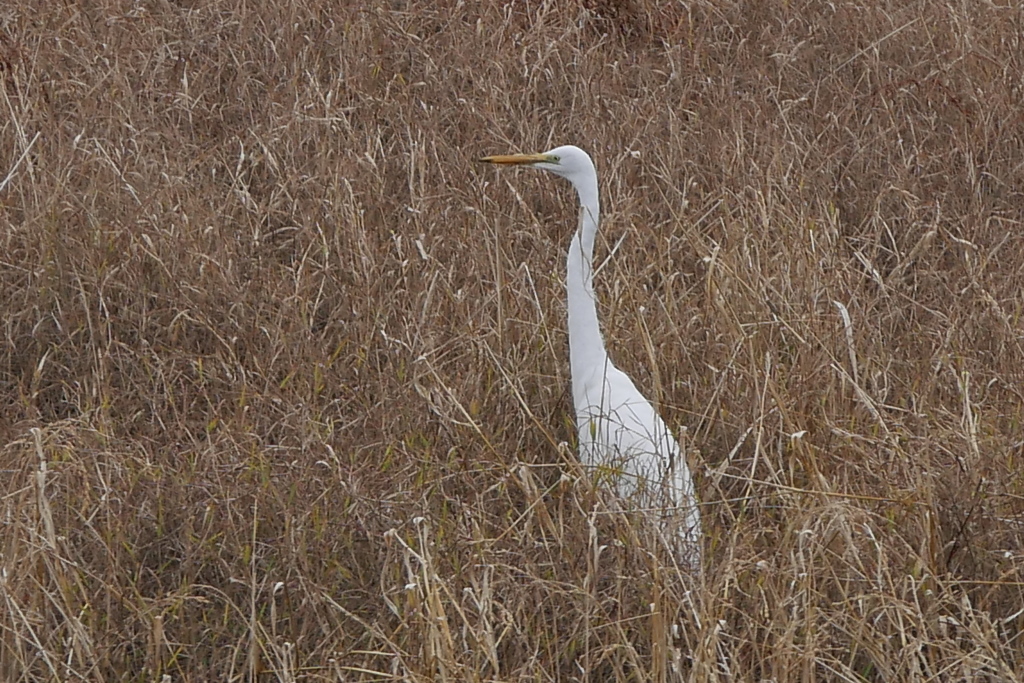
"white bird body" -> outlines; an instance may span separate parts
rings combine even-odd
[[[619,496],[641,507],[661,512],[683,539],[688,562],[700,566],[700,517],[691,476],[677,442],[662,419],[626,374],[613,365],[608,356],[600,330],[593,284],[593,250],[599,223],[600,208],[596,169],[588,154],[575,146],[561,146],[542,154],[494,156],[482,159],[489,163],[527,165],[552,172],[569,180],[577,191],[581,207],[579,224],[568,251],[566,280],[572,392],[576,415],[581,463],[614,482]]]

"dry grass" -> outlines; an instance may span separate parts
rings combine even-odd
[[[68,680],[755,681],[1008,681],[1024,674],[1024,474],[1024,297],[1024,9],[1005,2],[606,2],[414,3],[115,1],[35,2],[0,9],[0,471],[0,678],[6,681]],[[679,575],[635,520],[607,512],[573,463],[562,274],[575,208],[569,186],[537,173],[499,173],[470,161],[484,153],[539,151],[569,141],[590,150],[601,172],[606,216],[598,258],[618,247],[599,275],[602,319],[613,355],[683,434],[705,510],[708,564],[703,579]]]

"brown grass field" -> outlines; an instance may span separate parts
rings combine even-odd
[[[0,678],[4,681],[1018,681],[1024,672],[1024,8],[1008,1],[561,0],[472,3],[460,1],[29,0],[0,8]],[[599,310],[612,356],[654,402],[680,438],[697,481],[706,535],[704,573],[681,572],[640,519],[619,509],[577,465],[565,335],[564,255],[577,215],[568,183],[540,172],[499,170],[473,161],[483,154],[543,150],[565,142],[588,149],[599,167],[605,214],[597,251]]]

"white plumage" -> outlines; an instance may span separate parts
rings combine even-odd
[[[687,560],[695,566],[700,565],[701,525],[691,475],[676,441],[662,419],[626,374],[613,365],[608,356],[600,330],[593,286],[593,251],[599,223],[600,207],[596,170],[589,154],[572,145],[558,147],[542,154],[518,154],[486,157],[481,161],[506,165],[523,165],[548,171],[567,179],[577,191],[581,207],[578,227],[569,247],[567,265],[568,322],[572,392],[576,414],[581,462],[599,471],[599,478],[612,478],[620,497],[638,507],[658,512],[678,530]]]

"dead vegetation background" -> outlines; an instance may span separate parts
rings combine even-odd
[[[1010,2],[503,2],[36,2],[0,9],[0,471],[0,676],[6,681],[70,680],[1011,681],[1024,671],[1022,416],[1024,276],[1024,10]],[[543,150],[568,141],[590,150],[600,169],[606,213],[599,253],[600,310],[611,352],[679,430],[697,476],[707,533],[705,576],[681,576],[638,526],[602,506],[575,467],[561,276],[576,205],[568,186],[538,173],[501,173],[472,163],[480,154]]]

